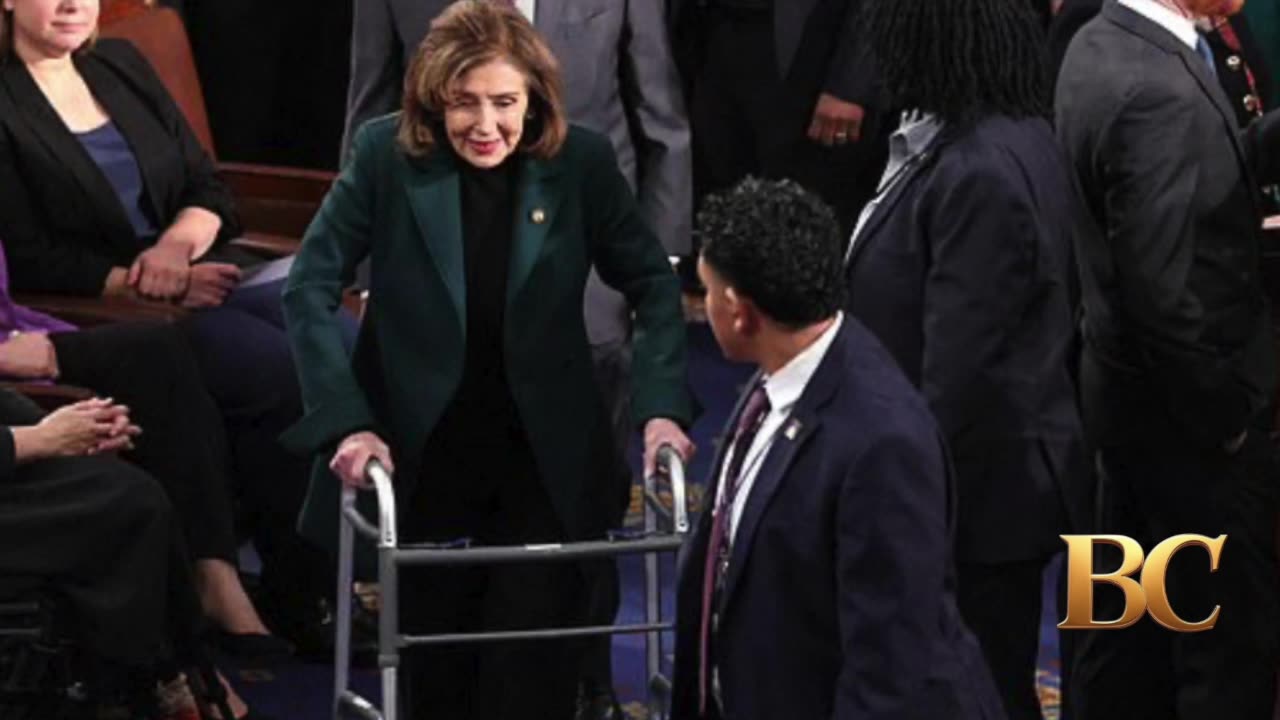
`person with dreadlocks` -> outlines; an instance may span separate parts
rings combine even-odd
[[[1203,553],[1175,555],[1164,576],[1168,600],[1181,618],[1196,623],[1217,614],[1217,624],[1199,633],[1177,633],[1146,620],[1123,630],[1086,632],[1073,676],[1072,708],[1088,720],[1149,718],[1271,720],[1276,690],[1275,660],[1280,652],[1280,591],[1274,547],[1280,488],[1271,436],[1276,362],[1274,338],[1259,258],[1264,244],[1259,186],[1280,181],[1280,111],[1273,111],[1239,131],[1235,111],[1216,77],[1214,52],[1197,24],[1204,18],[1231,16],[1243,0],[1120,0],[1109,3],[1075,35],[1066,53],[1056,91],[1056,124],[1085,204],[1074,226],[1081,278],[1084,340],[1080,382],[1084,422],[1097,446],[1100,490],[1099,532],[1131,536],[1146,548],[1180,532],[1228,538],[1213,573]],[[1115,619],[1120,598],[1099,595],[1095,618]]]
[[[845,258],[848,294],[844,310],[873,331],[926,399],[951,450],[957,481],[957,597],[962,617],[979,639],[1011,719],[1037,720],[1042,716],[1035,682],[1044,568],[1062,544],[1058,536],[1088,509],[1087,475],[1071,367],[1074,355],[1071,226],[1075,205],[1069,172],[1052,132],[1042,32],[1032,8],[1016,0],[867,0],[865,24],[895,106],[906,109],[890,141],[890,158],[877,195],[863,211]]]

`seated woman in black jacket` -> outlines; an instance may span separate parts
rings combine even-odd
[[[275,595],[297,596],[297,588],[311,588],[314,598],[329,587],[321,554],[298,541],[292,530],[305,483],[306,463],[287,455],[274,439],[301,414],[301,401],[281,315],[278,283],[239,289],[240,268],[248,260],[225,245],[239,231],[230,196],[176,106],[145,59],[126,41],[105,40],[95,44],[98,0],[71,3],[46,0],[5,0],[0,19],[0,182],[5,198],[0,205],[0,232],[9,255],[13,290],[106,296],[126,295],[173,302],[194,309],[182,326],[189,333],[203,379],[225,420],[235,473],[243,487],[282,492],[296,503],[289,512],[259,512],[254,520],[269,527],[297,555],[264,568],[264,582]]]
[[[182,535],[161,486],[143,471],[109,455],[114,451],[130,449],[140,433],[125,407],[97,398],[70,405],[45,416],[31,402],[7,389],[0,389],[0,578],[38,581],[42,587],[66,599],[76,618],[77,638],[97,668],[98,682],[131,690],[135,700],[150,706],[157,681],[172,678],[178,668],[198,663],[203,653],[199,648],[200,606],[186,562]],[[180,700],[148,717],[191,718]],[[239,718],[249,717],[243,702],[231,691],[230,708]]]

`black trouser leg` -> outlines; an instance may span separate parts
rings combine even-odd
[[[1038,558],[1027,561],[993,564],[960,563],[957,575],[957,602],[964,621],[979,640],[1010,720],[1039,720],[1042,716],[1035,680],[1039,642],[1043,572],[1047,558]]]
[[[79,621],[80,640],[86,649],[107,661],[128,667],[148,667],[169,652],[168,602],[171,596],[172,542],[178,532],[170,505],[158,483],[139,469],[109,456],[47,459],[20,466],[13,476],[0,483],[0,575],[45,578],[68,600]]]
[[[845,234],[851,232],[861,208],[873,194],[887,157],[887,138],[889,130],[875,115],[866,116],[860,141],[829,147],[810,139],[807,134],[822,85],[822,77],[780,77],[774,53],[774,31],[769,13],[747,14],[711,12],[706,57],[695,84],[691,115],[694,143],[695,193],[698,198],[729,188],[749,174],[771,178],[793,180],[824,200],[835,212]],[[795,65],[815,66],[811,58],[797,58]],[[801,48],[800,53],[819,52],[819,48]]]
[[[757,118],[767,108],[776,92],[777,75],[771,53],[760,49],[772,46],[772,26],[767,18],[734,18],[715,15],[710,22],[706,59],[695,81],[690,119],[693,133],[695,195],[698,200],[710,193],[719,192],[731,187],[747,175],[760,173]]]
[[[445,541],[467,536],[485,545],[564,541],[564,533],[538,476],[528,444],[514,439],[504,445],[466,446],[433,438],[425,454],[423,475],[401,520],[406,541]],[[404,654],[409,717],[436,720],[510,718],[561,720],[572,718],[582,643],[568,640],[542,640],[441,648],[415,648]],[[580,624],[584,615],[584,582],[581,568],[572,562],[471,568],[407,568],[402,572],[401,619],[406,633],[466,632],[480,630],[553,628]]]
[[[1171,605],[1179,616],[1193,622],[1207,618],[1214,605],[1222,608],[1217,627],[1203,633],[1177,633],[1164,629],[1148,618],[1125,630],[1083,633],[1081,658],[1073,678],[1073,711],[1077,720],[1146,719],[1206,720],[1229,717],[1244,720],[1271,720],[1276,687],[1274,674],[1280,613],[1275,561],[1276,469],[1269,441],[1262,432],[1255,434],[1236,456],[1146,438],[1100,450],[1105,518],[1100,530],[1135,537],[1148,553],[1156,543],[1177,534],[1228,535],[1218,572],[1211,574],[1205,552],[1189,550],[1175,555],[1165,576]],[[1097,599],[1099,619],[1110,619],[1120,615],[1120,594],[1100,587]],[[1119,564],[1119,553],[1103,548],[1095,554],[1095,570],[1111,571]]]
[[[190,314],[180,325],[196,355],[201,377],[222,416],[241,511],[263,563],[263,584],[269,595],[286,604],[332,594],[334,567],[332,559],[297,535],[295,528],[309,477],[309,460],[288,454],[278,442],[279,435],[301,416],[302,404],[293,358],[281,322],[278,297],[255,288],[255,294],[236,295],[224,306]]]
[[[218,411],[205,389],[192,353],[181,334],[168,325],[130,324],[103,326],[51,336],[64,382],[86,387],[130,406],[132,418],[144,432],[135,442],[136,448],[125,456],[152,474],[167,491],[185,532],[187,545],[194,559],[215,558],[235,563],[236,546],[225,440]]]

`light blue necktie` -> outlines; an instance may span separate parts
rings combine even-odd
[[[1216,78],[1217,72],[1213,52],[1208,42],[1203,34],[1197,34],[1196,51],[1206,63],[1211,74]]]

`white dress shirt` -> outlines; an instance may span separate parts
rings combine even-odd
[[[1120,4],[1156,23],[1163,27],[1192,49],[1196,49],[1199,36],[1196,24],[1193,19],[1181,16],[1173,10],[1154,0],[1119,0]]]
[[[536,0],[514,0],[514,3],[517,9],[531,22],[535,22],[536,4]]]
[[[775,373],[764,378],[764,388],[771,406],[745,455],[741,470],[742,475],[731,511],[728,543],[732,543],[757,474],[776,437],[782,432],[791,412],[833,341],[843,321],[843,314],[838,312],[835,321],[822,335]],[[729,481],[725,476],[732,460],[733,448],[729,448],[724,459],[715,507],[718,508]],[[725,442],[731,442],[733,438],[726,438]]]

